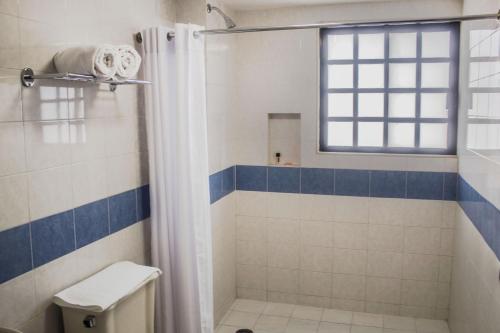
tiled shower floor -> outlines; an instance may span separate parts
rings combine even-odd
[[[393,316],[354,312],[278,303],[271,303],[242,299],[237,299],[221,321],[215,333],[232,333],[241,328],[250,328],[256,333],[413,333],[449,333],[446,321],[439,320],[417,319],[406,317]]]

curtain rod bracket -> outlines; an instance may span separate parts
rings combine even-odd
[[[139,32],[135,34],[135,39],[137,43],[141,44],[143,41],[142,34]]]

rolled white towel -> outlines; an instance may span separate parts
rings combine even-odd
[[[117,79],[129,79],[135,76],[139,70],[141,62],[141,57],[138,53],[132,46],[126,45],[121,45],[117,47],[118,57],[119,61],[117,63],[117,71],[116,73]]]
[[[58,52],[54,57],[54,63],[58,72],[67,72],[81,74],[89,74],[101,78],[111,79],[115,76],[119,59],[117,49],[116,47],[109,45],[100,45],[98,46],[85,46],[69,48]]]

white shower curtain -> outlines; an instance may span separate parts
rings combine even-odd
[[[193,32],[203,28],[195,25],[176,24],[174,30],[162,27],[143,30],[144,77],[153,83],[145,88],[146,116],[148,139],[151,205],[152,263],[164,272],[157,285],[156,320],[156,333],[213,333],[213,311],[211,229],[209,209],[208,163],[206,117],[204,40],[202,36],[194,37]],[[175,39],[167,41],[168,31],[175,31]]]

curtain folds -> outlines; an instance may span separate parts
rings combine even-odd
[[[205,86],[205,58],[203,36],[193,37],[193,32],[203,28],[195,25],[175,24],[175,39],[167,42],[167,33],[174,30],[163,27],[152,28],[143,31],[144,78],[153,82],[145,88],[145,99],[150,179],[151,213],[151,245],[152,263],[164,272],[157,285],[156,304],[156,333],[213,333],[212,246],[209,207],[208,163]]]

